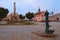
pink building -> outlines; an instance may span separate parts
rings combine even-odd
[[[35,21],[40,22],[41,21],[45,21],[45,11],[40,11],[40,10],[39,8],[37,13],[35,13],[34,20]]]

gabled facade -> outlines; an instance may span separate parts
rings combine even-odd
[[[50,15],[50,20],[53,21],[60,21],[60,13],[57,13],[55,14],[51,16]]]
[[[45,11],[40,11],[40,10],[39,8],[37,13],[35,13],[33,20],[38,22],[43,21],[45,21]]]

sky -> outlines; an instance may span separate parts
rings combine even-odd
[[[3,7],[9,9],[9,13],[12,13],[13,12],[14,4],[12,3],[16,2],[16,11],[17,13],[25,15],[27,12],[32,12],[36,13],[38,10],[39,7],[41,10],[42,11],[47,9],[50,13],[51,12],[53,11],[55,13],[59,13],[60,11],[60,0],[0,0],[0,7]]]

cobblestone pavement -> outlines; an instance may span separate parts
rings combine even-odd
[[[38,25],[0,25],[0,40],[41,40],[41,38],[32,34],[31,32],[34,31],[38,31],[45,32],[45,23],[43,22],[37,22],[36,24]],[[50,29],[52,29],[56,31],[53,33],[57,34],[57,39],[55,40],[60,40],[60,23],[58,22],[50,22],[49,24],[51,25]]]

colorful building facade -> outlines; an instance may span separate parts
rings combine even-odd
[[[35,13],[33,20],[34,18],[34,21],[40,22],[41,21],[45,21],[45,11],[40,11],[40,10],[39,8],[37,13]]]

